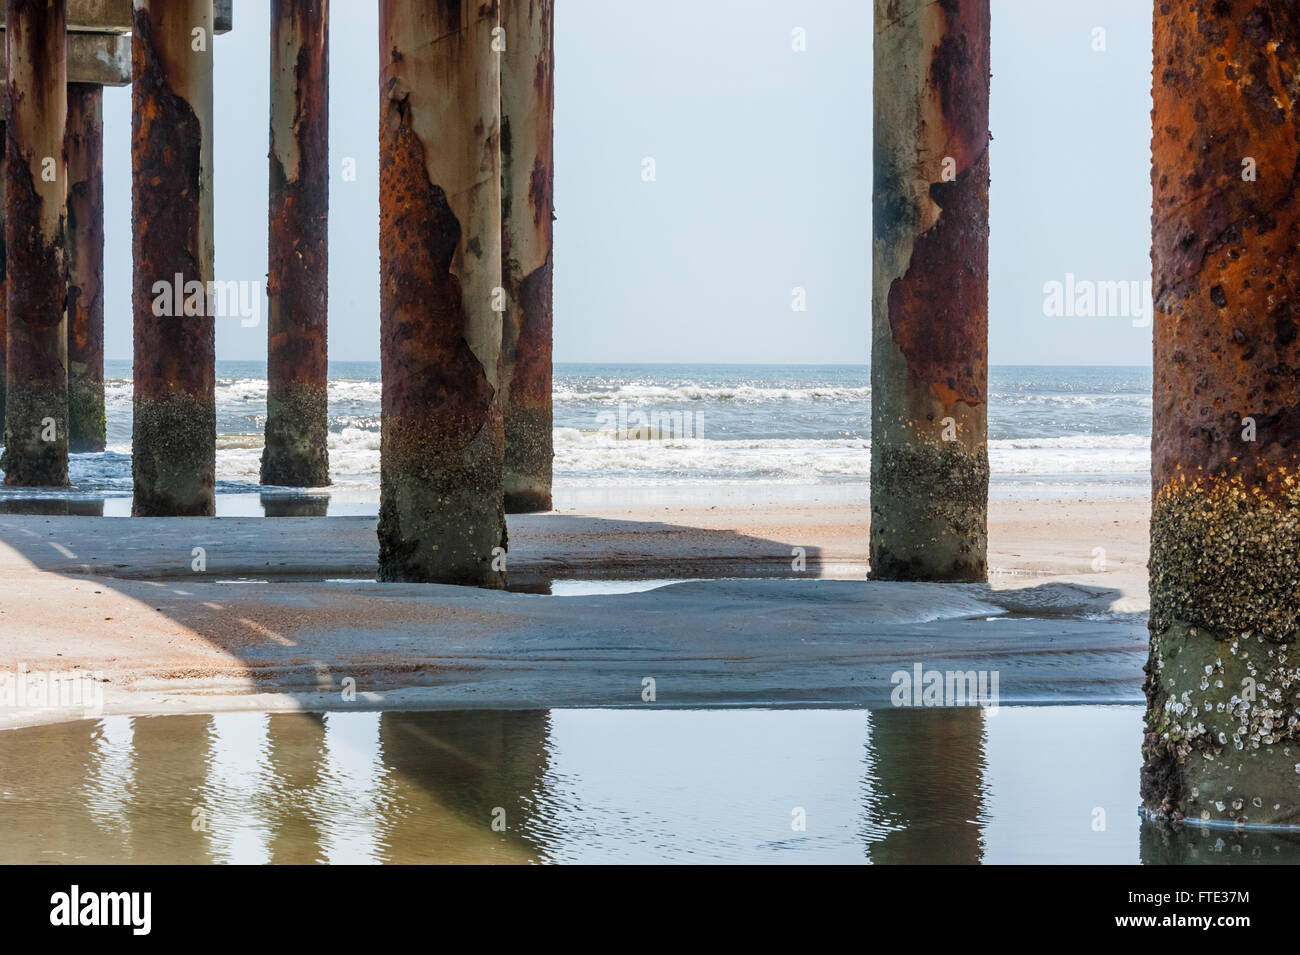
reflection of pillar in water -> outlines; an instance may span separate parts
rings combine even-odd
[[[132,750],[135,791],[126,813],[130,831],[127,862],[138,864],[188,864],[212,862],[210,831],[220,823],[219,813],[205,802],[205,784],[212,757],[213,719],[206,714],[132,718]]]
[[[872,710],[870,743],[874,766],[868,814],[872,831],[869,853],[873,863],[978,864],[984,848],[981,824],[984,769],[985,765],[983,711],[977,707]]]
[[[1279,830],[1212,828],[1193,825],[1173,826],[1162,823],[1144,821],[1140,828],[1140,862],[1144,865],[1208,865],[1231,863],[1295,863],[1300,857],[1300,832]]]
[[[0,733],[0,778],[4,791],[4,837],[0,841],[0,864],[38,864],[112,861],[114,841],[96,826],[94,817],[85,801],[92,791],[86,784],[91,775],[91,759],[99,723],[94,719],[12,730]]]
[[[322,517],[327,515],[330,495],[279,495],[262,493],[260,500],[266,517]]]
[[[399,863],[442,862],[524,862],[537,860],[547,847],[537,837],[537,807],[541,800],[543,778],[548,766],[549,715],[547,711],[465,711],[459,712],[384,712],[381,717],[380,738],[383,760],[391,772],[401,808],[387,813],[381,838],[389,853],[384,861]],[[504,831],[493,830],[494,819],[504,822]]]
[[[69,501],[53,498],[9,498],[0,501],[0,513],[36,515],[63,516],[69,514]]]
[[[307,864],[322,861],[320,828],[315,817],[317,789],[321,782],[325,760],[325,717],[319,713],[284,713],[270,715],[268,728],[269,760],[274,788],[267,808],[267,819],[270,830],[269,853],[271,863],[290,864]]]

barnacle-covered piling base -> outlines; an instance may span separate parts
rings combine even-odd
[[[297,487],[321,487],[329,485],[328,448],[328,394],[326,388],[291,382],[277,382],[268,388],[268,414],[265,429],[265,448],[261,464],[260,478],[261,484]]]
[[[1300,21],[1255,0],[1193,0],[1154,7],[1152,252],[1155,308],[1152,443],[1151,610],[1142,796],[1146,810],[1169,818],[1225,824],[1300,824],[1300,662],[1295,649],[1300,602],[1300,300],[1296,298],[1300,225],[1300,115],[1291,105],[1300,80]]]
[[[1238,479],[1170,483],[1159,492],[1153,508],[1151,645],[1146,684],[1147,707],[1141,787],[1146,810],[1167,818],[1206,823],[1300,825],[1300,650],[1295,644],[1300,613],[1300,485],[1294,473],[1280,473],[1261,490]]]
[[[871,493],[871,578],[879,580],[915,580],[977,582],[987,579],[987,499],[990,471],[985,447],[967,448],[954,441],[935,445],[919,443],[902,447],[882,448],[873,461]]]
[[[504,477],[504,504],[506,513],[529,513],[550,511],[553,507],[551,488],[551,461],[553,456],[552,413],[548,403],[546,409],[525,409],[515,405],[504,419],[506,471]],[[532,461],[539,465],[535,468],[508,468],[510,462]]]

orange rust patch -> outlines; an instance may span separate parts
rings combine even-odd
[[[1300,123],[1289,95],[1300,83],[1300,20],[1255,0],[1207,0],[1157,6],[1155,19],[1154,126],[1152,149],[1154,294],[1156,299],[1153,475],[1157,488],[1181,476],[1241,476],[1254,486],[1267,486],[1269,473],[1300,460],[1300,311],[1296,303],[1300,209],[1294,198],[1300,179]],[[1246,441],[1247,418],[1253,419],[1256,439]]]

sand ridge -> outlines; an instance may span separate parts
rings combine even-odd
[[[990,582],[986,585],[889,584],[864,581],[868,510],[851,502],[631,507],[611,506],[511,517],[510,575],[528,581],[581,578],[701,578],[641,593],[560,597],[433,585],[373,583],[374,520],[370,518],[288,518],[152,519],[0,515],[0,671],[77,671],[100,675],[109,712],[356,706],[530,706],[639,705],[645,675],[661,686],[655,705],[795,704],[878,705],[887,697],[889,673],[913,661],[1001,671],[1005,702],[1138,700],[1145,649],[1147,503],[1138,500],[994,501],[990,509]],[[0,726],[69,718],[69,713],[0,708]],[[362,701],[341,699],[350,677]],[[195,547],[203,548],[205,569],[195,571]]]

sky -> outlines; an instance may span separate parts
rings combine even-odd
[[[870,350],[871,240],[872,3],[860,0],[558,0],[556,20],[554,355],[556,362],[867,363]],[[992,364],[1151,364],[1151,330],[1132,318],[1046,315],[1047,283],[1150,281],[1151,5],[1125,0],[992,0],[990,359]],[[329,329],[331,358],[378,361],[378,44],[375,0],[333,0],[331,12]],[[215,39],[215,268],[217,279],[266,282],[269,3],[236,3],[234,32]],[[127,360],[131,356],[130,89],[105,90],[106,357]],[[218,359],[265,360],[265,306],[261,325],[246,328],[237,317],[218,320]],[[792,310],[794,288],[803,288],[807,311]],[[646,157],[654,159],[655,181],[641,176]],[[355,161],[355,182],[341,175],[347,159]],[[794,50],[797,27],[807,48]]]

